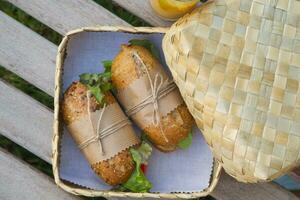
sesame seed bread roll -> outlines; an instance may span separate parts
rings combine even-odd
[[[91,166],[94,171],[109,185],[117,185],[126,182],[134,171],[135,167],[130,151],[128,149],[121,152],[110,159],[96,163]],[[62,104],[62,114],[66,125],[68,125],[84,116],[88,115],[87,104],[87,87],[83,84],[79,82],[73,82],[70,86],[65,92],[64,97]],[[96,101],[95,97],[91,97],[90,104],[90,108],[92,112],[101,108],[100,104]],[[111,104],[117,102],[111,93],[107,92],[104,97],[107,104]]]
[[[150,125],[143,129],[144,132],[147,136],[158,149],[164,152],[169,152],[175,150],[179,142],[186,138],[191,130],[194,123],[194,121],[185,104],[183,103],[176,108],[167,115],[162,117],[160,123],[161,123],[164,134],[168,140],[167,142],[161,133],[160,127],[154,125]],[[158,60],[145,48],[141,46],[133,45],[122,45],[121,50],[118,54],[113,61],[112,66],[112,81],[117,90],[121,90],[127,87],[134,81],[140,77],[142,72],[140,68],[134,60],[133,56],[132,56],[134,52],[138,53],[138,54],[143,61],[147,68],[149,72],[154,69],[162,67]]]

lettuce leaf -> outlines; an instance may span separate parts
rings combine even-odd
[[[147,164],[148,161],[152,153],[152,147],[147,143],[143,141],[142,143],[137,150],[140,154],[142,159],[141,160],[141,164]]]
[[[152,183],[148,180],[144,174],[141,169],[141,164],[146,164],[148,159],[151,154],[152,150],[151,146],[145,142],[142,142],[141,146],[137,149],[131,148],[130,151],[133,159],[135,163],[135,170],[131,176],[127,181],[127,182],[121,185],[121,187],[131,191],[134,192],[148,192],[152,187]]]
[[[103,62],[102,60],[103,67],[104,65],[105,71],[103,72],[107,73],[110,73],[111,75],[111,71],[112,61],[110,60],[104,60]]]
[[[187,137],[181,141],[179,142],[177,146],[182,149],[186,149],[189,148],[192,143],[192,136],[193,138],[192,133],[192,131],[190,131]]]
[[[159,50],[155,47],[153,43],[148,40],[133,39],[129,41],[129,44],[134,45],[142,46],[143,47],[150,51],[153,56],[157,59],[159,60]]]
[[[80,78],[80,82],[87,86],[90,91],[100,105],[104,103],[104,94],[110,90],[113,89],[113,86],[111,82],[111,68],[112,62],[110,61],[104,61],[102,62],[105,69],[106,70],[102,73],[84,73],[79,76]]]

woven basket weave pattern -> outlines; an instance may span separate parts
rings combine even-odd
[[[163,47],[167,62],[186,102],[198,125],[202,130],[208,143],[212,148],[215,156],[222,164],[226,171],[240,181],[249,182],[266,181],[271,180],[300,164],[300,19],[300,0],[216,0],[175,23],[164,38]]]

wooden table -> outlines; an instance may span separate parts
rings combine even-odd
[[[0,65],[15,73],[40,89],[53,96],[55,61],[57,46],[0,11]],[[22,146],[49,163],[51,163],[51,145],[52,133],[53,111],[33,99],[0,79],[0,132],[9,139]],[[90,0],[7,0],[49,27],[63,35],[70,30],[84,26],[103,25],[119,25],[130,26],[129,24]],[[53,180],[2,149],[0,149],[0,199],[78,199],[78,198],[63,191],[54,184]],[[238,183],[234,179],[223,173],[217,187],[211,195],[217,199],[232,200],[239,199],[248,200],[256,199],[270,200],[276,199],[281,200],[298,199],[295,195],[273,183],[253,184]],[[162,21],[152,11],[147,0],[113,0],[117,4],[155,26],[169,26],[168,22]]]

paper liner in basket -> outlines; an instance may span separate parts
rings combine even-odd
[[[163,41],[163,48],[167,63],[190,111],[196,120],[198,127],[202,129],[203,133],[215,156],[229,174],[241,181],[248,182],[269,181],[280,176],[299,164],[300,160],[300,25],[300,1],[295,0],[262,1],[258,0],[215,0],[176,22],[166,34]]]
[[[65,78],[69,76],[68,72],[68,68],[77,64],[77,62],[67,67],[65,65],[66,56],[68,57],[72,56],[70,50],[66,51],[70,44],[74,49],[74,41],[78,40],[79,35],[91,34],[91,32],[108,32],[116,37],[116,32],[124,32],[122,34],[127,36],[133,33],[140,33],[130,36],[130,37],[134,38],[149,37],[146,35],[157,34],[165,33],[166,29],[160,28],[146,28],[112,27],[101,27],[88,27],[72,31],[67,34],[60,45],[58,50],[56,74],[55,99],[54,127],[53,146],[52,152],[53,154],[53,170],[55,181],[60,187],[69,192],[77,195],[94,196],[117,197],[133,197],[140,198],[144,197],[159,198],[195,198],[208,195],[215,187],[219,179],[221,168],[219,164],[216,161],[213,166],[210,183],[208,187],[202,191],[189,193],[140,193],[123,192],[99,190],[100,189],[90,189],[69,183],[63,180],[62,176],[61,161],[62,163],[61,156],[62,154],[60,144],[63,140],[62,131],[63,124],[59,116],[60,106],[59,102],[62,96],[63,87],[62,83],[65,82]],[[118,51],[120,43],[115,49]],[[126,43],[130,40],[128,39],[122,43]],[[86,45],[80,45],[81,48]],[[106,56],[105,59],[110,58]],[[86,35],[90,39],[92,38]],[[202,154],[196,154],[200,156]],[[97,57],[98,61],[99,57]]]

